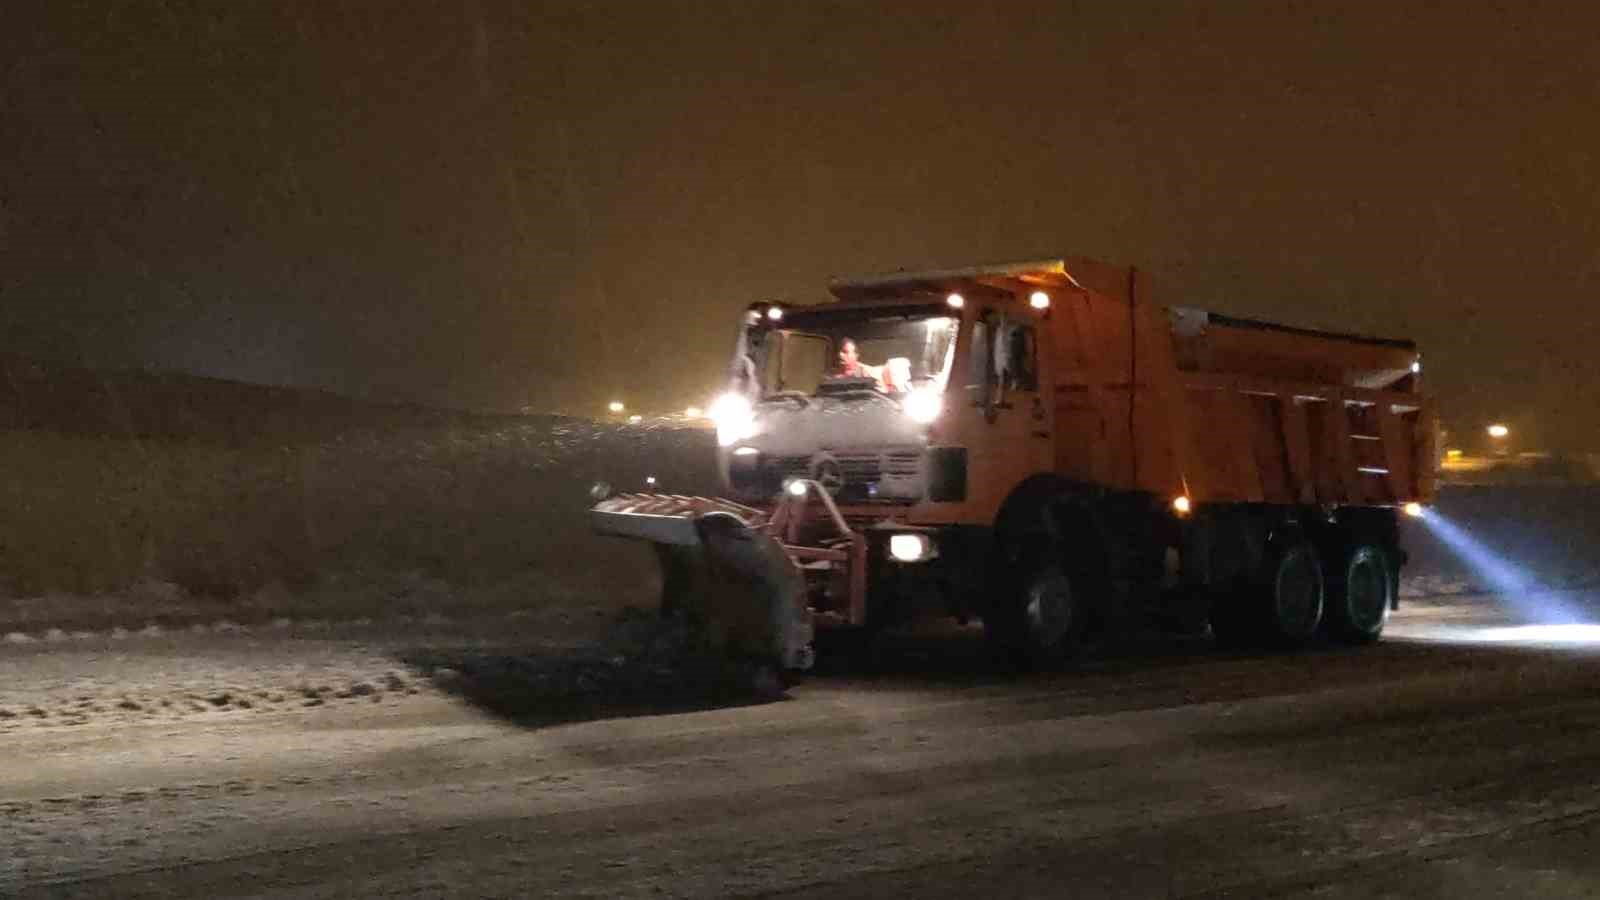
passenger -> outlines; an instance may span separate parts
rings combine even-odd
[[[881,383],[888,392],[902,393],[911,389],[911,367],[910,360],[905,357],[892,357],[886,361],[882,369]]]

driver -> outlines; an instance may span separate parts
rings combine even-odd
[[[857,344],[852,338],[847,337],[842,339],[838,353],[839,377],[879,377],[879,372],[876,368],[860,362]]]
[[[857,344],[852,338],[844,337],[841,342],[838,354],[839,370],[837,377],[856,378],[872,378],[877,382],[876,387],[880,390],[884,390],[884,367],[869,365],[860,361]]]
[[[885,393],[903,391],[909,388],[910,376],[909,361],[901,358],[892,359],[884,365],[874,366],[860,361],[858,346],[852,338],[845,337],[841,342],[838,356],[839,368],[838,377],[873,378],[877,389]]]

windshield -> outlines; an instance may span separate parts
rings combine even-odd
[[[873,389],[893,395],[929,385],[941,391],[948,380],[959,322],[943,307],[902,307],[885,310],[818,311],[795,314],[785,321],[785,327],[770,333],[760,366],[760,382],[766,394],[789,391],[810,395],[835,389]]]

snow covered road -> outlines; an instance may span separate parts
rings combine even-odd
[[[1471,630],[1500,624],[1499,606],[1482,597],[1415,604],[1394,621],[1394,639],[1371,649],[1278,656],[1228,656],[1191,641],[1136,647],[1063,673],[1014,680],[979,664],[973,634],[957,630],[895,642],[877,672],[817,676],[780,703],[723,705],[670,713],[605,708],[545,721],[500,691],[470,689],[497,658],[570,654],[573,644],[534,645],[500,629],[297,628],[12,644],[0,651],[0,742],[0,896],[716,896],[734,894],[985,896],[1580,896],[1600,885],[1600,782],[1600,654],[1582,643],[1472,641]]]

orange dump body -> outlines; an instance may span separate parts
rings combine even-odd
[[[1113,488],[1192,498],[1193,502],[1254,502],[1278,504],[1387,505],[1430,500],[1434,492],[1434,420],[1431,405],[1420,393],[1420,356],[1412,342],[1307,330],[1156,304],[1142,272],[1091,261],[1068,259],[1064,265],[1076,289],[1057,293],[1048,320],[1049,370],[1053,384],[1056,470],[1077,479]]]

